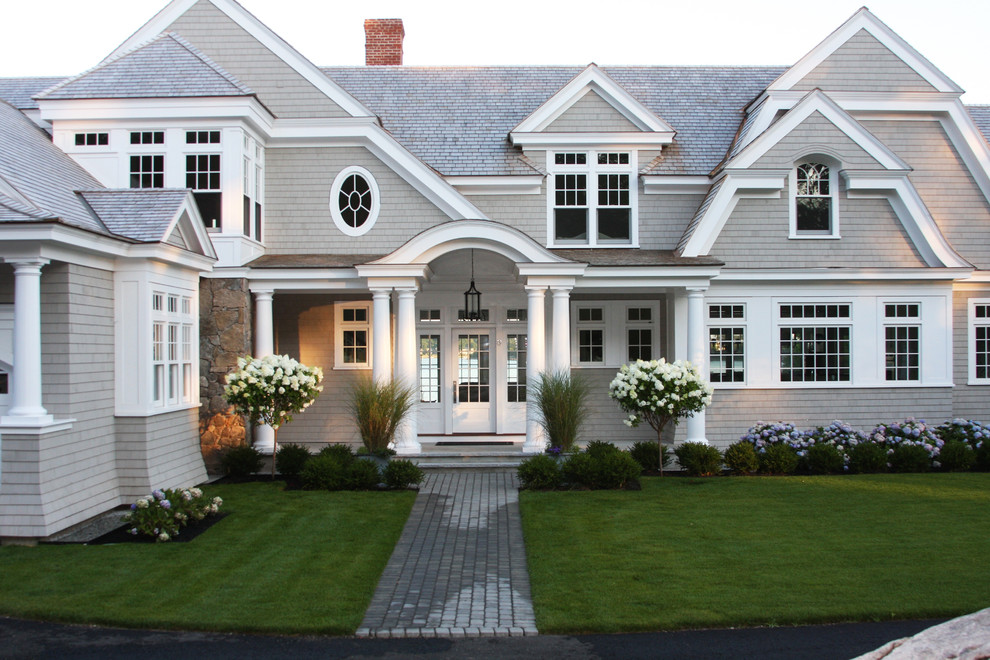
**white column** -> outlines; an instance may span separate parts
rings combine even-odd
[[[274,353],[273,308],[273,290],[253,290],[255,298],[254,356],[255,357],[265,357]],[[254,447],[262,453],[271,454],[275,451],[275,430],[268,425],[255,427],[254,438],[255,436]]]
[[[405,386],[418,387],[417,368],[417,346],[415,308],[416,289],[398,289],[398,302],[396,331],[397,339],[396,370],[398,380]],[[417,416],[417,407],[415,403],[396,438],[396,452],[401,455],[419,454],[422,449],[418,440]],[[418,401],[418,390],[414,401]]]
[[[526,286],[528,301],[527,356],[527,372],[528,392],[533,392],[533,383],[546,368],[545,287],[537,286]],[[527,453],[538,453],[543,451],[545,443],[543,430],[536,418],[534,411],[530,410],[532,399],[530,394],[527,398],[527,413],[526,440],[524,444],[523,451]]]
[[[391,295],[391,289],[372,289],[373,299],[373,357],[372,377],[377,383],[391,380],[392,371],[390,307]]]
[[[703,377],[707,378],[706,340],[705,334],[704,305],[704,288],[687,289],[688,307],[687,340],[687,349],[688,359],[701,373]],[[705,425],[705,413],[702,411],[687,419],[687,441],[707,444]]]
[[[552,323],[552,354],[551,369],[557,372],[564,372],[569,373],[571,358],[570,338],[569,295],[572,287],[551,286],[553,301],[552,312],[553,316]]]
[[[41,296],[41,268],[50,262],[46,259],[32,258],[12,262],[15,276],[13,346],[13,367],[11,397],[12,403],[2,422],[27,425],[42,425],[51,423],[53,418],[42,405]]]

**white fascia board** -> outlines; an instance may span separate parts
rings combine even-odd
[[[895,268],[885,269],[855,268],[783,268],[749,269],[724,268],[718,277],[718,281],[761,282],[776,282],[785,283],[797,281],[805,282],[840,281],[858,282],[863,281],[950,281],[965,280],[973,271],[972,267],[965,268]]]
[[[750,143],[726,165],[732,168],[749,168],[775,145],[816,111],[820,113],[880,164],[887,169],[910,169],[908,165],[827,96],[819,90],[814,90],[806,95],[804,99]]]
[[[777,79],[768,87],[768,91],[788,90],[803,79],[820,64],[862,29],[869,33],[935,88],[936,91],[962,94],[964,91],[916,50],[864,7],[863,7]]]
[[[658,175],[640,175],[644,188],[644,194],[704,194],[710,189],[712,182],[708,176],[680,176]]]
[[[333,122],[324,120],[278,120],[272,134],[271,146],[362,146],[366,148],[452,219],[487,219],[486,215],[472,204],[440,175],[406,149],[372,119]]]
[[[421,278],[429,278],[433,274],[428,264],[423,263],[397,264],[385,264],[373,263],[371,264],[359,264],[355,266],[358,276],[365,278],[376,278],[414,280]]]
[[[520,176],[448,176],[444,179],[463,195],[538,195],[542,192],[543,175],[522,175]]]
[[[510,132],[510,140],[514,146],[536,149],[545,148],[549,149],[560,148],[599,148],[630,149],[662,147],[672,143],[675,133],[671,132],[558,132],[551,133],[537,132]]]
[[[328,77],[316,66],[239,4],[231,0],[209,0],[216,7],[293,69],[336,104],[353,116],[373,116],[372,112]],[[102,61],[105,62],[157,37],[194,5],[199,0],[174,0],[127,39]]]
[[[576,76],[512,130],[510,136],[520,133],[530,133],[543,131],[589,91],[594,91],[632,123],[645,132],[673,132],[672,127],[648,109],[599,67],[592,63]]]
[[[135,124],[150,120],[167,120],[175,124],[191,124],[206,121],[242,121],[264,136],[271,134],[275,118],[255,97],[238,96],[234,97],[177,97],[146,99],[89,99],[67,100],[40,100],[39,105],[43,118],[51,123],[60,122],[90,121],[101,122],[112,121]]]
[[[588,264],[580,262],[568,262],[564,263],[517,263],[515,269],[518,276],[528,278],[532,280],[535,278],[552,278],[569,277],[574,278],[583,276],[589,267]]]
[[[972,266],[954,251],[940,231],[920,196],[904,171],[894,176],[883,173],[848,171],[840,171],[845,181],[848,195],[853,198],[886,198],[897,215],[917,250],[928,265],[934,267],[966,268]]]
[[[789,174],[789,170],[743,170],[725,172],[722,184],[681,253],[682,257],[694,257],[707,255],[740,198],[779,198]]]
[[[206,230],[192,192],[188,191],[184,200],[161,238],[162,241],[167,241],[176,227],[180,225],[183,236],[195,238],[198,248],[204,256],[215,261],[218,257],[209,234]]]
[[[143,261],[155,261],[170,265],[203,272],[210,272],[216,259],[191,252],[178,247],[163,243],[132,244],[124,258],[139,259]]]
[[[976,283],[981,284],[990,282],[990,271],[981,270],[979,271],[973,271],[970,277],[957,281],[964,283]]]

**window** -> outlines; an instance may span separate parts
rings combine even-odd
[[[781,304],[779,308],[780,374],[781,382],[834,382],[851,380],[850,304]]]
[[[710,383],[745,383],[745,324],[745,304],[710,304],[708,308],[709,328],[709,359]]]
[[[526,322],[528,319],[528,309],[524,308],[508,308],[506,311],[506,316],[505,318],[506,322],[514,323],[519,322]]]
[[[104,132],[99,133],[76,133],[74,136],[75,146],[107,146],[109,143],[109,134]]]
[[[791,237],[838,237],[837,214],[837,201],[834,193],[837,187],[837,183],[833,169],[823,163],[804,163],[798,165],[792,175],[793,200],[791,226]]]
[[[345,235],[354,236],[362,235],[369,231],[376,221],[379,211],[379,192],[376,181],[368,170],[360,167],[348,167],[338,174],[331,187],[330,204],[331,215],[335,224]]]
[[[506,338],[507,372],[506,376],[507,402],[526,402],[526,393],[527,339],[527,334],[508,334]]]
[[[971,380],[990,384],[990,301],[984,300],[971,301],[970,314],[971,368]]]
[[[204,130],[202,131],[186,131],[186,144],[220,144],[220,130]]]
[[[5,370],[0,369],[0,395],[5,395],[9,394],[9,375]]]
[[[604,310],[600,307],[578,307],[578,363],[604,363],[605,337]]]
[[[193,333],[192,302],[191,298],[170,292],[156,291],[151,295],[152,319],[152,342],[151,346],[152,376],[152,401],[155,406],[169,406],[192,402],[194,398],[193,357]]]
[[[420,363],[420,402],[425,403],[440,403],[440,376],[441,372],[439,351],[440,335],[420,335],[419,359]]]
[[[135,131],[130,133],[130,144],[135,145],[142,145],[153,144],[164,145],[164,131]]]
[[[661,354],[658,328],[662,321],[659,304],[654,300],[583,300],[571,301],[571,360],[573,365],[588,367],[616,367],[638,359],[647,360],[657,359]]]
[[[479,318],[475,319],[471,319],[467,317],[466,310],[459,308],[457,320],[459,322],[488,322],[490,319],[490,309],[483,309],[479,310]]]
[[[159,155],[130,156],[130,188],[164,188],[164,155]]]
[[[221,228],[222,205],[220,159],[220,154],[198,154],[186,156],[186,187],[192,189],[201,215],[206,228]]]
[[[335,349],[336,359],[335,368],[366,368],[371,366],[371,343],[372,339],[371,326],[371,304],[367,302],[358,303],[335,303],[336,335]]]
[[[439,323],[441,320],[441,309],[419,309],[419,321],[425,323]]]
[[[563,152],[554,154],[551,168],[553,187],[550,231],[555,245],[633,245],[635,232],[633,206],[634,160],[629,152]]]
[[[637,360],[651,360],[653,351],[652,308],[646,307],[629,307],[626,311],[627,326],[626,330],[627,338],[627,360],[631,362]]]
[[[886,381],[920,381],[920,305],[915,303],[886,303],[884,307],[885,377]]]

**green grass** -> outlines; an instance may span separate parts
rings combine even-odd
[[[205,487],[206,494],[222,496],[227,517],[190,543],[0,547],[0,614],[64,622],[79,622],[148,628],[291,633],[351,634],[359,625],[382,571],[402,530],[416,494],[412,492],[337,492],[280,491],[280,482]]]
[[[987,563],[990,534],[990,474],[978,474],[881,475],[771,478],[644,478],[642,491],[522,492],[521,507],[538,629],[544,633],[604,632],[951,617],[990,606],[990,570]]]

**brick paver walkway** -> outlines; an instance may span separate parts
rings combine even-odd
[[[383,574],[356,636],[363,637],[458,637],[492,635],[536,635],[518,503],[518,486],[513,469],[479,470],[459,469],[428,471],[404,530]]]

